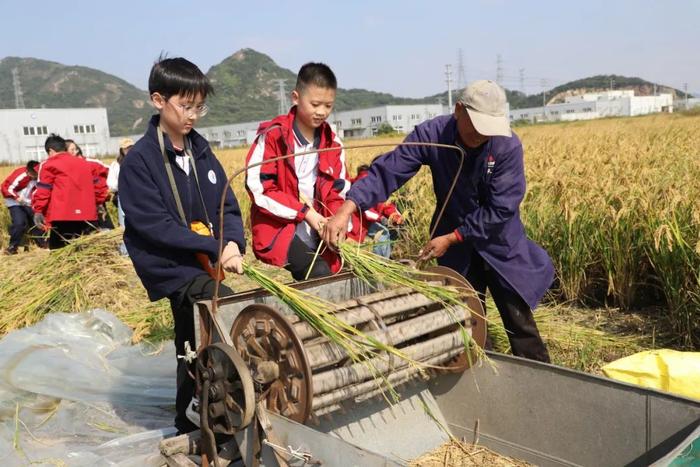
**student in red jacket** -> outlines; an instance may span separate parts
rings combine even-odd
[[[107,180],[109,173],[109,166],[97,159],[93,158],[89,158],[84,155],[81,149],[73,139],[66,139],[67,149],[68,152],[85,160],[90,164],[93,171],[93,176],[97,179],[100,186],[98,189],[108,191],[107,197],[103,203],[97,207],[98,211],[97,228],[100,230],[110,230],[114,229],[114,225],[106,207],[106,202],[109,198],[109,194],[107,184]]]
[[[322,249],[316,258],[321,232],[327,217],[333,215],[343,202],[349,183],[346,178],[345,154],[340,141],[326,121],[333,108],[336,94],[337,82],[332,70],[323,63],[307,63],[301,67],[292,96],[293,106],[287,115],[282,115],[260,125],[256,139],[247,156],[247,164],[251,165],[291,153],[299,153],[317,149],[333,148],[331,151],[308,154],[267,163],[248,169],[246,186],[252,202],[251,217],[253,250],[257,258],[266,263],[285,267],[296,280],[323,276],[339,271],[341,264],[338,256],[329,249]]]
[[[366,232],[366,236],[375,242],[373,249],[374,253],[387,258],[391,258],[391,242],[396,239],[397,235],[396,227],[403,224],[403,218],[401,214],[393,203],[387,201],[376,205],[363,211],[362,216],[362,231]],[[357,171],[357,175],[352,181],[353,184],[364,178],[368,175],[370,166],[365,164],[358,167]]]
[[[49,249],[57,249],[66,245],[67,241],[78,237],[95,229],[97,217],[97,206],[106,200],[107,190],[102,188],[98,179],[94,177],[92,167],[83,159],[68,153],[65,140],[58,135],[52,134],[46,139],[45,148],[49,158],[40,165],[36,190],[32,198],[35,225],[43,229],[50,228]]]
[[[42,245],[41,231],[33,226],[33,212],[31,208],[31,197],[36,185],[38,162],[33,160],[28,162],[26,166],[15,169],[2,183],[1,190],[12,221],[9,227],[10,239],[8,248],[5,250],[5,254],[16,254],[21,243],[24,233],[28,230],[38,244]]]

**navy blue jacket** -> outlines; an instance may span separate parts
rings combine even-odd
[[[187,219],[187,225],[182,224],[158,142],[157,131],[159,116],[151,118],[146,134],[131,149],[121,165],[118,184],[119,188],[119,200],[125,214],[125,226],[124,241],[136,271],[152,301],[168,296],[195,277],[204,273],[195,256],[197,252],[206,253],[213,262],[218,258],[218,241],[213,238],[200,235],[190,230],[189,223],[193,220],[205,221],[192,170],[189,177],[175,162],[175,152],[169,138],[164,134],[166,153],[173,164],[173,173]],[[224,211],[224,244],[232,240],[238,245],[242,255],[245,250],[245,239],[239,205],[231,189],[227,185],[227,177],[223,168],[212,152],[206,139],[193,130],[187,135],[191,142],[193,155],[205,206],[217,238],[219,238],[219,206],[223,189],[227,189]]]
[[[531,308],[535,307],[552,283],[554,276],[554,269],[550,258],[542,248],[527,238],[520,217],[519,207],[525,193],[525,182],[522,144],[514,133],[511,137],[493,136],[478,151],[469,151],[454,191],[434,235],[439,236],[456,231],[463,241],[450,247],[438,263],[466,275],[474,248],[498,274],[506,285],[519,294]],[[384,201],[425,165],[430,166],[437,203],[433,217],[431,229],[458,170],[460,155],[455,149],[412,146],[400,146],[375,161],[370,168],[369,175],[352,186],[346,198],[353,201],[363,210]],[[405,141],[440,143],[454,145],[458,136],[454,116],[440,116],[417,126]]]

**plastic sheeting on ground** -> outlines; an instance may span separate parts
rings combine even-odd
[[[667,349],[640,352],[612,362],[602,368],[605,375],[610,378],[645,387],[664,391],[700,400],[700,352],[683,352]]]
[[[36,325],[10,333],[0,341],[0,458],[3,466],[48,465],[90,466],[99,465],[139,466],[162,465],[157,444],[163,437],[174,433],[173,423],[175,394],[175,358],[173,342],[165,342],[158,348],[146,345],[130,345],[131,330],[111,314],[102,309],[78,314],[53,313]]]

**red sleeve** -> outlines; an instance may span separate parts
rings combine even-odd
[[[326,195],[321,199],[322,205],[322,210],[321,214],[327,217],[335,214],[341,207],[345,200],[345,195],[350,188],[351,184],[348,177],[345,161],[345,151],[342,147],[339,140],[335,136],[334,141],[334,145],[338,147],[339,151],[337,158],[333,164],[333,173],[339,175],[332,182],[331,188],[321,192]],[[319,173],[319,176],[324,176],[324,174]]]
[[[32,208],[34,212],[41,213],[45,215],[51,195],[51,190],[52,190],[55,177],[55,174],[51,165],[45,163],[40,165],[38,176],[36,189],[32,196]]]
[[[399,211],[397,210],[396,206],[392,203],[388,202],[385,203],[379,203],[376,208],[376,209],[383,217],[388,218],[393,214]]]
[[[90,161],[92,172],[94,189],[96,204],[99,205],[103,204],[107,199],[109,192],[106,181],[108,173],[108,169],[105,165],[98,161]]]

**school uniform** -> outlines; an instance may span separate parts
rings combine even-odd
[[[3,182],[1,186],[1,190],[5,204],[9,211],[11,222],[9,228],[10,238],[7,253],[15,253],[21,244],[24,234],[28,231],[34,237],[37,244],[43,244],[40,230],[34,226],[33,217],[33,212],[31,208],[31,197],[37,183],[28,175],[26,167],[21,167],[14,170]]]
[[[175,323],[175,343],[177,355],[184,355],[187,341],[195,351],[193,302],[213,297],[214,281],[205,272],[196,257],[195,253],[205,253],[213,263],[218,259],[218,237],[223,236],[224,244],[232,241],[237,244],[241,254],[245,253],[245,238],[239,205],[227,181],[226,173],[212,152],[206,139],[193,130],[188,135],[192,150],[192,158],[187,157],[181,148],[175,148],[167,134],[163,135],[165,152],[171,167],[186,219],[182,222],[165,166],[158,139],[159,115],[152,117],[145,135],[132,148],[121,164],[118,181],[120,205],[125,213],[124,241],[137,274],[152,301],[167,297],[170,301]],[[178,372],[175,425],[182,433],[197,428],[186,418],[185,410],[194,393],[194,382],[188,375],[188,366],[182,359],[178,359]],[[204,221],[209,218],[215,236],[201,236],[189,228],[191,221]],[[219,232],[220,198],[225,191],[224,230]],[[234,292],[222,284],[220,296],[230,295]],[[201,192],[197,188],[197,178]],[[191,165],[193,159],[195,171]],[[189,370],[194,371],[191,364]]]
[[[66,152],[55,154],[40,164],[38,174],[37,185],[32,197],[32,206],[34,213],[44,214],[46,226],[50,227],[49,242],[49,249],[56,249],[66,245],[68,241],[94,230],[97,217],[97,205],[103,203],[107,195],[106,186],[102,186],[98,178],[93,175],[93,170],[90,164],[83,159]]]
[[[332,216],[343,203],[345,194],[350,184],[346,178],[345,155],[341,142],[326,121],[317,130],[313,141],[308,141],[295,126],[296,106],[286,115],[282,115],[260,125],[254,144],[250,148],[246,161],[248,165],[256,164],[276,157],[318,149],[331,149],[330,151],[308,154],[267,163],[250,168],[247,172],[246,185],[251,201],[252,246],[256,257],[265,263],[287,268],[297,280],[304,279],[312,266],[308,278],[318,277],[337,272],[341,267],[341,262],[337,254],[326,248],[322,250],[314,262],[315,254],[320,241],[319,236],[304,220],[310,205],[324,217]]]

